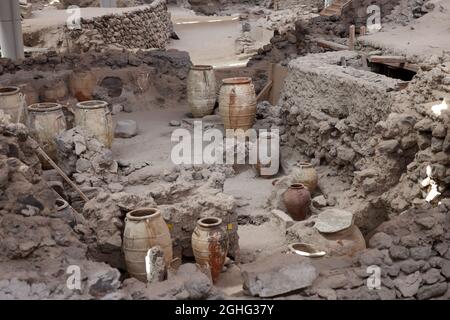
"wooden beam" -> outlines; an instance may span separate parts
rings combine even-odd
[[[325,48],[331,49],[337,51],[345,50],[349,50],[349,47],[345,45],[343,45],[329,41],[321,39],[316,39],[315,42],[316,42],[318,46]]]
[[[399,63],[399,64],[408,62],[404,56],[379,56],[375,55],[369,57],[369,61],[373,63]]]
[[[270,80],[261,91],[258,95],[257,98],[257,102],[263,101],[262,100],[263,98],[268,96],[273,85],[273,81],[271,80]]]

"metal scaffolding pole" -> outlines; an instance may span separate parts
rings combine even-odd
[[[0,40],[1,56],[15,60],[24,58],[24,49],[22,31],[20,9],[19,0],[0,0]]]

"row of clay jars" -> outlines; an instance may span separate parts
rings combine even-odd
[[[173,256],[172,242],[169,229],[162,216],[159,210],[154,208],[142,208],[128,213],[125,220],[125,227],[123,241],[123,248],[127,269],[130,275],[143,282],[147,282],[147,275],[145,262],[145,258],[149,249],[155,246],[160,246],[163,250],[166,267],[171,264]],[[199,220],[192,236],[192,246],[195,258],[197,263],[210,269],[213,282],[216,282],[222,270],[228,251],[228,237],[226,232],[223,227],[222,220],[214,217],[208,217]]]
[[[219,112],[223,120],[225,129],[241,129],[246,130],[252,127],[255,121],[257,104],[255,89],[251,78],[245,77],[230,78],[224,79],[223,78],[219,93]],[[195,118],[200,118],[213,113],[214,108],[217,98],[217,90],[215,74],[212,66],[204,65],[195,65],[191,67],[188,77],[187,87],[188,102],[191,112]]]

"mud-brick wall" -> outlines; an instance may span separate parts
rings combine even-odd
[[[171,20],[171,16],[168,10],[166,0],[154,0],[147,8],[125,13],[119,15],[115,14],[81,20],[81,30],[67,30],[69,37],[72,41],[74,51],[83,52],[91,50],[101,51],[108,45],[115,45],[119,47],[148,49],[153,48],[164,48],[169,40],[173,30],[173,26]]]
[[[350,4],[346,7],[344,9],[342,13],[341,20],[345,25],[349,25],[354,24],[358,27],[362,26],[367,24],[367,20],[373,13],[367,13],[367,8],[372,5],[376,5],[380,7],[381,19],[389,15],[392,11],[400,2],[400,0],[352,0]]]

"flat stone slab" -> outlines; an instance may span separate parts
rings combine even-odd
[[[242,266],[242,275],[244,282],[243,286],[245,291],[251,295],[266,298],[277,296],[301,289],[311,286],[318,275],[315,267],[311,264],[310,259],[292,254],[276,253],[272,255],[258,260],[252,263]]]
[[[339,209],[333,208],[325,210],[319,214],[314,226],[319,232],[324,233],[335,233],[346,229],[350,227],[353,223],[353,213]]]

